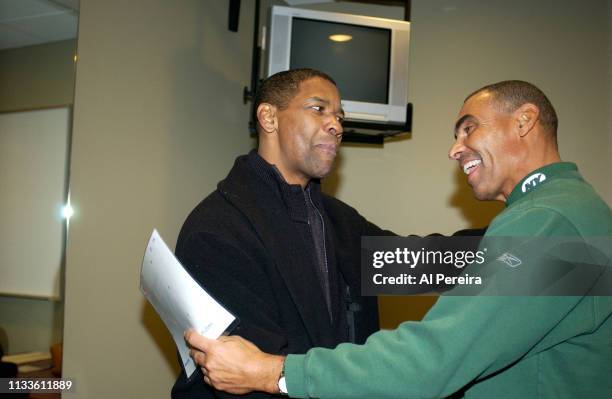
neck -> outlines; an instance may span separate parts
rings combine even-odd
[[[285,162],[282,162],[282,158],[281,153],[277,150],[271,149],[265,146],[260,145],[258,149],[258,154],[268,163],[275,166],[283,178],[288,184],[295,185],[300,185],[304,190],[308,183],[310,179],[298,174],[290,173],[285,166]]]
[[[533,171],[548,165],[562,161],[561,160],[556,145],[543,145],[534,151],[524,151],[523,155],[524,155],[516,165],[514,176],[497,199],[505,202],[516,185],[524,178]]]

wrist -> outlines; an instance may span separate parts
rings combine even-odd
[[[281,377],[284,377],[284,366],[285,356],[279,356],[275,355],[270,358],[270,361],[267,367],[269,371],[269,378],[266,379],[267,383],[266,384],[265,391],[269,393],[276,394],[282,393],[279,386],[279,381]]]
[[[284,396],[288,396],[288,392],[285,375],[285,363],[286,357],[283,359],[281,371],[278,379],[277,386],[280,394]]]

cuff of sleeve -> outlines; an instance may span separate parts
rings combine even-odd
[[[284,366],[286,383],[289,396],[297,398],[307,398],[306,386],[305,369],[306,355],[288,355],[285,360]]]

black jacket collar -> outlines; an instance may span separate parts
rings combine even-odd
[[[307,210],[304,202],[305,200],[304,191],[300,185],[287,183],[276,166],[270,164],[265,160],[253,149],[246,157],[246,162],[255,172],[260,179],[266,183],[273,192],[279,196],[280,200],[284,203],[291,218],[296,221],[307,222]],[[317,208],[321,209],[321,192],[319,180],[311,180],[308,184],[306,188],[310,193],[310,195]]]
[[[336,342],[330,324],[324,297],[316,273],[312,269],[310,254],[306,252],[303,245],[299,245],[295,240],[299,236],[294,221],[307,221],[303,192],[300,186],[293,186],[277,179],[273,167],[268,164],[264,165],[260,163],[265,161],[252,151],[249,155],[238,157],[227,178],[219,183],[218,191],[248,219],[272,257],[303,320],[314,346],[334,346]],[[321,198],[320,190],[317,183],[313,187],[313,200],[319,207]],[[255,162],[255,167],[250,163]],[[268,186],[262,189],[262,185]]]

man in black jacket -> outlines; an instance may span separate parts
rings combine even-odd
[[[194,278],[241,320],[233,332],[254,342],[264,351],[277,354],[302,353],[315,346],[332,348],[342,342],[363,343],[368,336],[378,329],[377,298],[360,296],[360,236],[393,234],[369,223],[352,208],[338,200],[321,193],[319,180],[330,172],[341,141],[343,112],[338,91],[333,80],[324,73],[310,69],[298,69],[273,75],[261,84],[255,104],[259,142],[258,150],[238,158],[226,179],[192,211],[183,226],[177,242],[176,255]],[[199,370],[187,379],[183,370],[172,390],[172,398],[233,397],[228,394],[215,391],[203,382],[203,376]],[[270,397],[262,393],[251,393],[248,398]]]

